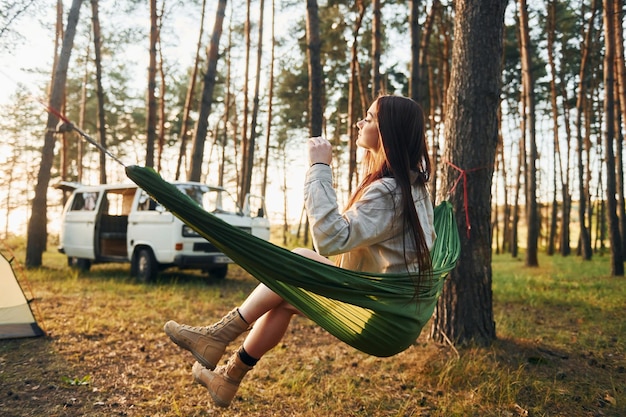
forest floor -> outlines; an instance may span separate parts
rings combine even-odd
[[[26,277],[34,296],[33,311],[48,335],[36,339],[0,340],[0,416],[265,416],[590,416],[626,416],[626,339],[624,278],[610,278],[600,271],[597,276],[570,278],[566,287],[553,288],[554,272],[525,270],[519,261],[504,260],[494,267],[494,317],[499,337],[490,347],[439,345],[427,339],[428,326],[413,347],[391,358],[372,358],[338,341],[304,317],[296,317],[281,344],[267,354],[245,379],[230,409],[215,407],[205,389],[191,381],[192,356],[171,343],[161,328],[168,319],[196,325],[212,323],[245,298],[257,281],[234,265],[225,280],[211,281],[201,275],[164,271],[154,285],[139,284],[129,278],[127,265],[94,266],[89,273],[79,273],[66,267],[58,254],[46,254],[43,268],[16,271],[22,285]],[[514,280],[522,280],[520,286],[509,287]]]

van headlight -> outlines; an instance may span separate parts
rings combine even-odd
[[[199,237],[201,236],[190,227],[186,225],[183,225],[182,230],[182,236],[185,237]]]

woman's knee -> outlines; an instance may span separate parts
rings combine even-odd
[[[334,263],[327,258],[321,255],[313,250],[306,248],[299,247],[297,248],[292,249],[292,252],[305,257],[316,261],[333,265]]]
[[[298,247],[293,249],[292,248],[292,252],[302,256],[309,257],[315,256],[316,255],[321,256],[316,252],[310,249],[301,247]]]

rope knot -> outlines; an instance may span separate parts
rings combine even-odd
[[[470,237],[471,226],[470,222],[468,206],[468,188],[467,173],[477,171],[487,167],[481,167],[469,169],[466,170],[461,168],[454,164],[449,161],[444,161],[449,165],[459,172],[459,176],[454,183],[449,193],[452,194],[455,190],[461,180],[463,181],[463,208],[465,213],[466,227],[467,238],[469,239]]]

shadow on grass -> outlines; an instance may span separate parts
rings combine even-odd
[[[22,416],[69,415],[92,415],[93,407],[98,401],[98,394],[90,386],[91,378],[75,361],[67,360],[66,354],[57,350],[62,348],[56,336],[42,336],[37,338],[0,340],[0,364],[2,369],[0,373],[0,415]]]

